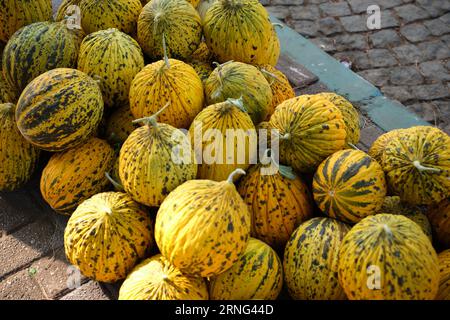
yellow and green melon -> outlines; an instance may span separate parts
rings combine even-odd
[[[81,45],[78,60],[78,69],[98,81],[103,94],[103,99],[106,106],[113,107],[128,104],[129,100],[129,88],[135,76],[144,66],[144,58],[141,49],[136,41],[131,37],[115,28],[112,28],[92,33],[85,37]]]
[[[96,130],[102,118],[103,112],[103,103],[101,91],[97,82],[82,72],[74,69],[60,68],[49,71],[34,79],[25,89],[20,96],[17,106],[15,116],[19,130],[26,139],[36,146],[42,149],[55,152],[62,151],[75,147],[88,139]]]
[[[263,242],[251,237],[244,252],[236,263],[230,269],[218,275],[211,278],[209,284],[210,300],[275,300],[280,293],[283,282],[282,264],[276,252],[270,246]]]
[[[314,199],[319,207],[327,216],[349,223],[356,223],[365,217],[376,213],[380,210],[386,195],[386,184],[383,170],[379,164],[372,158],[362,151],[357,150],[347,149],[335,153],[325,160],[319,167],[314,175],[313,184],[313,193]]]
[[[21,29],[11,37],[4,50],[2,64],[3,74],[8,85],[19,93],[34,79],[44,73],[53,69],[60,68],[76,68],[79,48],[83,35],[81,31],[69,29],[64,22],[47,22],[36,22]]]
[[[346,295],[339,283],[338,274],[339,249],[345,236],[351,227],[342,222],[326,217],[317,217],[303,223],[295,230],[286,246],[284,254],[284,268],[285,280],[290,296],[295,299],[304,300],[341,300],[346,299]]]
[[[227,100],[229,98],[238,99],[242,97],[244,106],[255,124],[256,125],[265,119],[271,107],[272,99],[272,91],[269,83],[261,72],[254,66],[244,63],[231,61],[217,66],[205,83],[205,89],[206,103],[209,105]]]
[[[183,60],[187,60],[197,50],[202,38],[202,26],[200,16],[193,6],[185,0],[153,0],[145,5],[138,19],[138,29],[137,38],[143,50],[150,58],[154,60],[163,58],[165,54],[165,45],[167,49],[167,56],[173,58]]]
[[[0,41],[7,42],[14,33],[21,28],[35,22],[46,21],[51,19],[52,15],[52,0],[0,0]]]
[[[151,218],[145,208],[134,201],[127,194],[118,192],[106,192],[97,194],[81,203],[69,219],[64,234],[64,241],[65,253],[68,261],[79,269],[84,276],[102,282],[114,282],[126,278],[138,261],[144,258],[149,252],[154,243],[153,236],[153,227]]]
[[[166,59],[147,65],[137,74],[132,82],[129,95],[131,112],[136,119],[153,115],[160,110],[168,103],[171,103],[158,117],[161,122],[169,124],[177,128],[188,128],[195,117],[203,108],[204,99],[203,86],[202,81],[196,72],[193,67],[182,61],[174,59]]]
[[[211,105],[200,112],[195,118],[189,130],[189,133],[196,157],[199,164],[197,177],[200,179],[207,179],[217,181],[221,181],[226,180],[230,173],[239,168],[246,170],[251,164],[256,162],[257,154],[257,137],[255,128],[250,117],[245,111],[242,104],[242,100],[227,99],[227,101]]]
[[[238,173],[243,173],[242,169],[237,169],[227,180],[220,182],[209,180],[190,180],[181,185],[169,194],[161,205],[156,216],[155,233],[156,242],[162,255],[183,272],[203,277],[210,277],[218,275],[224,272],[235,264],[244,252],[250,235],[251,216],[245,203],[240,196],[233,183],[234,176]]]
[[[438,291],[439,283],[439,268],[438,257],[430,241],[417,224],[404,216],[387,214],[378,214],[364,218],[350,230],[344,238],[339,251],[339,281],[349,299],[354,300],[417,300],[434,299]]]
[[[45,201],[56,211],[65,214],[71,214],[81,202],[98,193],[105,191],[109,184],[105,174],[111,171],[115,160],[114,151],[106,141],[96,138],[91,138],[81,145],[61,153],[54,154],[50,159],[42,173],[40,185],[41,193]]]
[[[0,104],[0,186],[0,191],[12,191],[22,186],[31,178],[37,163],[39,156],[39,150],[23,138],[16,125],[14,117],[15,106],[11,103]]]
[[[189,275],[184,273],[174,266],[165,258],[159,254],[145,260],[133,269],[120,288],[119,295],[119,300],[208,300],[209,296],[207,286],[205,280],[201,277]]]

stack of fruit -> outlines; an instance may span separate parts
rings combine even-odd
[[[276,69],[281,44],[265,9],[257,0],[152,0],[148,2],[137,0],[65,0],[51,22],[51,0],[0,0],[0,39],[4,44],[0,85],[0,191],[12,191],[24,185],[35,171],[40,154],[52,153],[42,173],[40,187],[43,198],[56,211],[70,216],[64,235],[66,256],[86,276],[101,282],[122,282],[119,299],[277,299],[284,284],[293,299],[450,299],[450,262],[450,221],[450,137],[435,127],[419,127],[390,131],[377,139],[367,154],[356,148],[360,133],[359,114],[350,102],[335,93],[296,96],[286,76]],[[264,140],[271,144],[267,148],[253,149],[251,142]],[[268,129],[277,135],[266,136],[256,129]],[[217,161],[202,159],[209,154]],[[157,208],[155,217],[148,208]]]

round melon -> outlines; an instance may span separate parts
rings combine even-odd
[[[273,28],[266,10],[258,0],[218,0],[206,12],[203,22],[204,33],[206,42],[208,46],[220,62],[222,63],[232,60],[257,65],[270,63],[269,52],[269,48],[272,44]]]
[[[347,136],[346,140],[347,144],[351,147],[355,145],[359,142],[360,136],[360,124],[359,113],[351,103],[343,97],[334,93],[330,92],[318,93],[319,96],[329,100],[341,111],[344,121],[346,128]]]
[[[313,193],[314,199],[321,210],[328,216],[349,223],[355,223],[367,216],[379,212],[383,203],[386,193],[386,184],[384,174],[380,165],[363,151],[347,149],[335,153],[324,161],[319,167],[314,175],[313,184]]]
[[[280,165],[276,171],[270,172],[272,163],[267,165],[260,164],[253,166],[242,180],[239,185],[238,191],[248,206],[252,215],[252,236],[261,240],[267,243],[275,249],[283,249],[286,243],[296,228],[303,222],[311,218],[313,213],[312,202],[312,198],[307,186],[302,179],[294,174],[286,167]]]
[[[151,207],[159,206],[169,193],[187,180],[195,179],[197,172],[197,166],[189,139],[182,131],[166,124],[161,123],[157,123],[155,117],[151,117],[144,121],[146,124],[132,132],[122,146],[120,151],[119,166],[119,176],[125,190],[135,201]]]
[[[295,230],[286,246],[284,254],[284,271],[286,284],[290,295],[293,299],[304,300],[342,300],[347,298],[338,281],[338,254],[344,237],[350,229],[350,226],[333,219],[324,217],[317,217],[303,223]]]
[[[398,135],[387,143],[382,159],[382,167],[386,174],[387,182],[394,195],[398,195],[404,201],[411,204],[422,205],[427,205],[436,204],[450,196],[450,137],[444,132],[437,128],[429,126],[419,126],[402,130]]]
[[[375,159],[378,163],[382,164],[382,156],[386,147],[387,143],[395,137],[397,137],[401,129],[397,129],[385,133],[379,136],[373,143],[368,151],[368,154]]]
[[[188,275],[184,273],[174,266],[165,258],[159,254],[148,259],[136,266],[126,279],[120,288],[119,295],[119,300],[208,300],[209,296],[207,286],[204,279],[200,277]]]
[[[344,147],[346,136],[346,129],[342,114],[339,109],[326,99],[316,96],[303,95],[298,97],[287,100],[282,103],[276,108],[274,113],[270,118],[268,126],[271,129],[278,130],[279,138],[277,140],[279,144],[280,162],[291,167],[296,171],[306,173],[314,172],[321,162],[330,155]]]
[[[296,96],[295,92],[290,83],[287,77],[280,71],[268,64],[269,65],[265,65],[259,66],[259,69],[263,74],[266,79],[269,83],[272,91],[272,102],[266,117],[266,120],[269,120],[274,111],[277,106],[283,102]]]
[[[168,103],[170,104],[159,116],[160,121],[171,125],[177,128],[188,128],[195,117],[199,113],[203,107],[204,98],[202,81],[194,69],[188,64],[176,59],[168,59],[167,61],[161,60],[146,66],[138,73],[132,82],[130,90],[130,106],[132,114],[136,118],[140,118],[150,116],[160,110]]]
[[[109,28],[111,29],[95,32],[85,37],[81,45],[78,60],[78,69],[95,79],[99,80],[99,84],[103,94],[103,99],[106,106],[113,107],[128,104],[129,100],[129,90],[131,83],[135,76],[144,66],[144,58],[141,50],[137,42],[131,37],[115,28]]]
[[[2,67],[6,82],[19,93],[34,79],[40,75],[50,70],[58,68],[76,68],[79,48],[82,38],[82,32],[68,29],[64,22],[37,22],[20,29],[10,40],[5,47],[3,55]]]
[[[252,163],[256,163],[257,153],[256,141],[257,139],[255,128],[249,115],[243,110],[241,101],[229,100],[209,106],[201,111],[194,120],[189,130],[189,133],[196,157],[199,164],[197,177],[201,179],[207,179],[217,181],[221,181],[226,180],[230,173],[238,168],[247,169]]]
[[[438,204],[430,207],[427,213],[427,215],[432,226],[433,231],[438,242],[445,248],[450,248],[450,198],[447,198]]]
[[[42,173],[40,185],[41,193],[45,201],[56,211],[65,214],[69,214],[73,212],[80,203],[94,195],[105,190],[109,184],[105,174],[111,171],[114,161],[114,151],[106,141],[96,138],[91,138],[81,145],[61,153],[54,154],[50,159]]]
[[[118,192],[108,192],[98,194],[81,203],[68,221],[64,234],[64,244],[66,256],[69,262],[77,267],[84,276],[102,282],[114,282],[126,278],[138,261],[146,256],[153,244],[153,228],[151,219],[147,211],[140,205],[134,201],[127,194]]]
[[[26,183],[30,178],[34,171],[39,155],[39,150],[24,139],[17,128],[14,117],[14,112],[15,106],[9,102],[5,104],[0,104],[0,164],[0,191],[12,191],[17,189]]]
[[[50,20],[52,16],[52,0],[0,0],[0,6],[2,9],[0,12],[0,41],[7,42],[14,33],[21,28],[35,22]]]
[[[166,257],[171,263],[187,274],[197,275],[203,277],[210,277],[220,274],[233,266],[244,252],[250,235],[251,216],[245,203],[240,196],[233,183],[233,176],[243,170],[237,169],[226,181],[218,182],[207,180],[192,180],[186,182],[171,192],[161,205],[157,214],[155,228],[155,239],[162,255]]]
[[[364,219],[353,227],[344,238],[339,251],[339,281],[349,299],[354,300],[415,300],[434,299],[437,293],[439,284],[439,268],[437,255],[430,241],[417,224],[404,216],[387,214],[378,214]]]
[[[427,235],[431,242],[432,239],[432,228],[430,223],[427,217],[418,207],[405,203],[401,201],[400,197],[396,196],[386,196],[382,205],[379,213],[398,214],[403,215],[408,218],[417,223],[421,227],[423,232]]]
[[[144,51],[150,58],[155,60],[164,57],[164,40],[167,48],[167,55],[170,57],[183,60],[189,59],[201,42],[202,36],[202,26],[200,16],[193,6],[185,0],[153,0],[146,4],[139,16],[138,23],[138,31],[137,35],[139,43]]]
[[[107,120],[106,127],[106,136],[109,141],[114,144],[118,143],[122,144],[135,129],[139,127],[139,125],[132,122],[135,120],[128,105],[124,105],[126,106],[121,107],[114,111],[111,115]]]
[[[275,300],[280,293],[283,283],[282,264],[276,253],[270,246],[263,242],[251,237],[244,252],[236,263],[229,269],[225,272],[211,278],[209,287],[210,299],[215,300]]]
[[[81,25],[84,31],[89,34],[94,32],[111,28],[116,28],[119,30],[132,36],[136,34],[137,22],[138,16],[142,9],[142,5],[140,0],[82,0],[78,2],[81,12]]]
[[[229,98],[238,99],[242,96],[244,105],[255,125],[264,120],[270,109],[272,101],[272,91],[270,85],[261,72],[256,67],[240,62],[229,62],[217,67],[211,74],[205,83],[205,91],[206,101],[208,105],[224,101]]]
[[[101,91],[97,82],[82,72],[74,69],[60,68],[46,72],[32,81],[21,94],[17,105],[15,117],[19,129],[24,137],[33,144],[42,149],[56,152],[72,148],[84,142],[88,137],[94,133],[102,118],[103,112],[103,103]]]
[[[440,281],[438,293],[436,297],[437,300],[450,300],[450,250],[446,250],[438,254],[439,263],[440,275]]]

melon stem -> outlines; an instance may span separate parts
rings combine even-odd
[[[285,140],[287,140],[291,138],[291,134],[289,133],[287,133],[285,134],[281,136],[280,135],[280,139]]]
[[[226,101],[234,106],[235,106],[243,112],[247,113],[248,112],[244,105],[243,96],[241,95],[239,99],[229,98]]]
[[[439,173],[441,171],[440,169],[428,167],[421,165],[419,161],[417,160],[416,160],[411,163],[421,172],[424,171],[435,172]]]
[[[278,76],[270,72],[263,68],[260,69],[262,73],[267,75],[272,78],[272,80],[270,84],[271,86],[275,80],[276,81],[281,82],[281,81]]]
[[[108,172],[105,172],[105,176],[116,189],[121,190],[122,190],[123,192],[124,188],[121,184],[114,180]]]
[[[237,168],[239,169],[234,170],[229,176],[227,180],[228,183],[233,184],[234,182],[234,177],[237,175],[245,175],[246,173],[243,169]]]
[[[155,127],[157,126],[157,119],[160,114],[172,103],[170,101],[166,103],[166,105],[151,116],[147,117],[140,118],[132,121],[133,124],[139,123],[143,123],[150,126]]]
[[[166,44],[165,33],[163,33],[163,43],[164,59],[165,65],[166,65],[169,70],[170,68],[170,64],[167,52],[167,48]]]

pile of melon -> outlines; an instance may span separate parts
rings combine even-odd
[[[450,299],[450,137],[437,128],[425,126],[394,130],[379,137],[367,153],[357,148],[360,136],[359,112],[343,97],[331,92],[297,96],[285,75],[275,68],[281,51],[277,33],[264,7],[256,0],[107,0],[65,0],[52,21],[50,0],[3,0],[0,15],[0,40],[3,47],[0,84],[0,191],[11,192],[24,186],[45,162],[39,174],[42,198],[57,212],[69,216],[63,239],[67,258],[87,278],[120,285],[119,299],[275,299],[288,295],[294,299]]]

